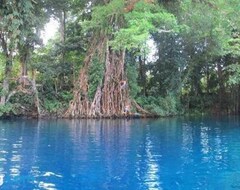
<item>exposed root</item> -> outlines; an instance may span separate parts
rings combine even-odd
[[[149,116],[154,115],[148,111],[144,109],[134,100],[132,100],[132,104],[140,114],[144,114],[145,116]]]

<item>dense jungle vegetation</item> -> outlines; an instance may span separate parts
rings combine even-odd
[[[206,113],[239,114],[240,108],[240,0],[90,0],[0,0],[0,116],[54,116],[72,118],[130,116],[128,115],[141,116],[168,116],[187,113]],[[52,18],[59,22],[59,29],[54,38],[44,44],[41,33]]]

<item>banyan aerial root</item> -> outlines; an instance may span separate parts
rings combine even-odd
[[[88,98],[88,69],[90,62],[85,62],[84,67],[80,71],[78,83],[74,91],[74,99],[70,103],[69,108],[65,114],[65,117],[76,118],[87,118],[110,117],[126,117],[140,115],[145,116],[151,114],[142,108],[134,101],[130,99],[129,92],[129,88],[127,79],[124,68],[125,55],[125,51],[115,51],[108,47],[106,49],[105,66],[105,70],[102,85],[99,85],[96,90],[95,95],[92,101]]]

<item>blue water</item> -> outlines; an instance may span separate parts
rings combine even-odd
[[[155,120],[150,119],[142,120],[71,120],[44,120],[38,121],[34,120],[0,121],[0,189],[9,190],[24,190],[43,189],[52,190],[56,189],[63,190],[167,190],[215,189],[219,190],[240,189],[240,122],[238,117],[223,117],[221,118],[204,118],[193,119],[175,118]]]

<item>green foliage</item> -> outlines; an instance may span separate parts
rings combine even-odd
[[[0,96],[4,96],[8,94],[7,93],[3,88],[0,88]]]
[[[39,88],[39,97],[42,103],[42,108],[48,112],[48,113],[53,114],[59,113],[66,109],[73,97],[72,91],[73,83],[73,74],[75,74],[73,70],[73,66],[80,63],[74,63],[81,60],[80,58],[76,58],[74,53],[71,52],[71,57],[69,58],[66,51],[66,62],[62,62],[61,57],[61,49],[57,43],[52,43],[48,44],[45,48],[41,49],[34,55],[33,59],[35,63],[31,66],[38,71],[37,76],[37,83],[42,84]]]
[[[8,50],[10,51],[16,48],[17,43],[19,43],[23,44],[25,40],[24,37],[28,36],[27,34],[32,32],[31,27],[32,27],[36,17],[34,17],[33,10],[33,5],[31,0],[27,0],[19,2],[11,0],[8,1],[4,2],[3,3],[2,8],[0,8],[0,30],[5,36],[5,42],[6,40]]]
[[[44,110],[51,114],[59,114],[63,112],[63,111],[67,109],[69,103],[73,98],[73,96],[71,92],[65,91],[61,91],[63,92],[59,92],[59,94],[54,96],[53,95],[45,96],[42,97],[43,106],[43,110]]]
[[[168,13],[168,12],[159,6],[154,4],[146,3],[144,1],[140,1],[135,4],[134,10],[124,15],[126,22],[125,26],[119,30],[115,32],[115,37],[110,43],[114,49],[124,49],[122,48],[130,49],[137,48],[145,43],[149,37],[152,32],[172,32],[177,31],[177,23],[176,19],[173,14]]]
[[[0,105],[0,118],[3,117],[15,115],[17,115],[17,111],[15,106],[13,104],[9,103],[8,103],[4,105]]]
[[[150,95],[154,96],[156,94],[163,96],[165,96],[170,93],[179,96],[182,87],[183,79],[183,74],[182,72],[187,65],[187,55],[183,51],[184,41],[182,40],[180,35],[172,34],[154,34],[153,37],[156,42],[158,50],[158,59],[153,63],[149,64],[149,68],[151,76],[148,89]]]
[[[63,107],[62,103],[55,99],[53,100],[45,99],[44,101],[44,105],[43,105],[45,110],[46,110],[50,113],[58,113]]]
[[[15,93],[6,104],[0,106],[0,117],[15,116],[23,115],[27,113],[25,112],[32,113],[33,113],[36,108],[35,107],[34,100],[34,96],[32,95],[27,94],[20,92]]]
[[[4,70],[4,68],[6,61],[5,57],[0,51],[0,82],[3,78]]]
[[[227,69],[227,71],[231,74],[229,75],[228,84],[231,85],[239,85],[240,83],[240,65],[238,64],[231,64],[233,65],[229,65]]]
[[[162,97],[156,97],[152,96],[146,97],[141,97],[137,98],[137,102],[141,105],[143,105],[143,107],[151,112],[156,114],[160,116],[171,116],[176,115],[180,113],[179,107],[179,103],[175,96],[168,95],[170,96]]]
[[[123,15],[124,5],[124,1],[120,0],[112,0],[107,4],[103,6],[95,6],[92,11],[92,17],[90,21],[85,21],[83,24],[84,30],[89,31],[95,31],[96,33],[100,33],[102,32],[108,35],[108,34],[112,34],[112,32],[116,30],[114,27],[118,28],[120,23],[122,23],[121,18]],[[112,24],[109,22],[114,22],[114,25],[110,25]]]
[[[130,64],[127,64],[127,69],[126,69],[128,81],[129,88],[130,90],[130,94],[131,98],[135,99],[140,92],[141,90],[140,84],[139,86],[137,79],[138,79],[138,73],[135,71],[137,70],[136,65],[132,64],[128,63]]]
[[[113,49],[117,50],[122,49],[129,49],[138,48],[139,46],[144,44],[149,37],[151,32],[157,31],[162,32],[178,31],[178,27],[176,19],[173,14],[168,13],[168,12],[159,6],[155,4],[147,3],[142,0],[136,3],[132,12],[124,13],[124,1],[114,0],[107,4],[108,5],[94,7],[92,15],[92,20],[83,22],[84,29],[87,31],[94,31],[94,35],[100,35],[107,34],[110,40],[110,45]]]
[[[228,54],[232,49],[230,41],[232,41],[232,33],[233,29],[235,30],[239,30],[239,20],[237,19],[240,15],[240,11],[235,9],[239,6],[239,2],[233,0],[225,2],[226,1],[220,0],[212,1],[208,3],[204,3],[191,1],[185,0],[187,1],[182,1],[181,6],[182,10],[181,17],[182,17],[181,21],[185,24],[192,27],[189,32],[188,38],[197,41],[207,40],[207,45],[211,47],[210,52],[208,52],[214,56],[220,56]]]
[[[72,86],[72,78],[73,68],[75,63],[66,60],[66,62],[62,62],[61,57],[61,51],[58,45],[54,44],[48,44],[48,46],[42,49],[39,49],[37,53],[35,54],[34,55],[33,59],[35,63],[31,65],[33,66],[32,67],[38,71],[37,82],[39,81],[41,83],[43,90],[44,88],[44,93],[43,95],[48,98],[50,98],[47,96],[57,96],[58,91],[61,90],[69,90]]]
[[[10,102],[13,104],[17,104],[24,105],[24,107],[26,107],[28,109],[32,109],[34,106],[34,99],[33,95],[26,94],[24,93],[19,92],[17,93],[12,97],[11,96]]]
[[[69,102],[73,99],[73,95],[72,92],[67,91],[63,91],[59,93],[59,99],[63,102],[68,104],[68,102]]]
[[[229,45],[229,46],[228,50],[227,50],[230,55],[230,53],[235,57],[239,57],[240,55],[240,39],[239,32],[239,31],[232,34],[233,36],[233,38],[229,39],[228,43]]]

